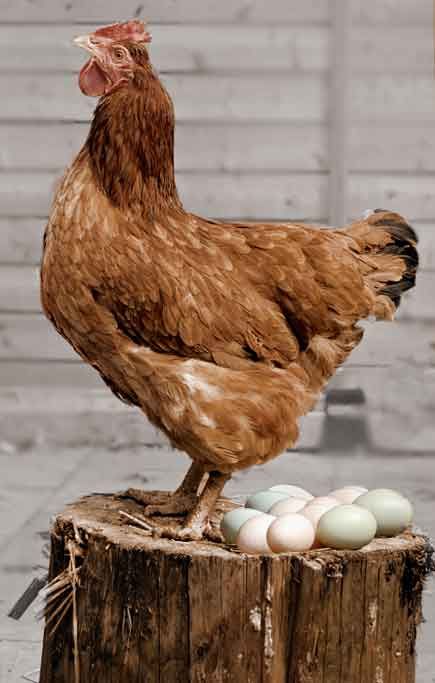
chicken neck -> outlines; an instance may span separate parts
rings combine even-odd
[[[151,66],[140,70],[128,86],[120,88],[101,98],[95,111],[89,135],[85,147],[97,185],[108,197],[114,205],[124,210],[139,211],[143,217],[152,217],[156,213],[172,208],[181,208],[175,181],[174,162],[174,134],[175,120],[172,101]]]

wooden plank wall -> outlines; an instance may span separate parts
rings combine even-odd
[[[197,212],[217,217],[329,222],[334,184],[328,177],[335,164],[330,134],[342,110],[332,98],[337,91],[331,87],[331,54],[339,58],[341,36],[332,18],[333,0],[274,1],[156,0],[124,0],[123,17],[148,15],[153,34],[152,57],[174,98],[177,114],[176,160],[179,186],[186,207]],[[37,269],[44,226],[55,181],[83,142],[95,102],[82,96],[77,88],[77,71],[83,62],[83,54],[71,45],[72,37],[97,25],[119,20],[119,3],[114,0],[60,0],[3,0],[0,6],[0,90],[3,94],[0,109],[0,385],[45,383],[98,386],[98,379],[78,362],[73,352],[51,329],[39,312]],[[434,363],[435,319],[432,293],[435,288],[435,95],[432,77],[432,29],[430,0],[379,0],[375,3],[352,0],[346,27],[348,47],[346,121],[348,143],[341,153],[346,155],[345,199],[349,218],[370,207],[392,207],[410,217],[421,235],[423,271],[417,292],[408,298],[395,329],[381,324],[369,331],[367,341],[352,359],[352,366],[395,363],[405,359],[428,367]]]

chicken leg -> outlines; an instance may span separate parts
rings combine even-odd
[[[166,492],[154,491],[147,491],[130,488],[125,492],[124,496],[133,499],[141,504],[145,505],[145,513],[147,516],[160,515],[170,516],[175,515],[181,515],[190,512],[194,507],[198,499],[198,495],[201,491],[204,480],[208,475],[200,465],[193,463],[192,464],[180,485],[168,500],[168,495]]]
[[[174,540],[193,541],[201,540],[207,531],[209,536],[212,540],[221,541],[219,534],[210,533],[209,518],[226,483],[230,479],[231,475],[214,471],[209,473],[208,479],[187,516],[182,527],[171,524],[160,524],[147,518],[136,518],[129,516],[130,520],[142,528],[144,528],[154,536],[169,538]]]

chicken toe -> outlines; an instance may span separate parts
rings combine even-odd
[[[186,514],[190,512],[194,508],[198,498],[196,494],[188,494],[174,493],[170,498],[165,501],[157,502],[155,504],[147,505],[145,509],[145,514],[148,516],[154,516],[158,515],[163,516],[176,516]]]

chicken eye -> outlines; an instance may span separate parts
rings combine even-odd
[[[113,53],[116,60],[123,60],[125,56],[125,52],[122,48],[118,47],[119,48],[115,48]]]

